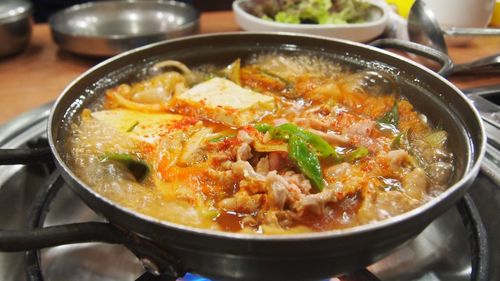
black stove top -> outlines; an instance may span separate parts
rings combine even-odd
[[[488,177],[481,173],[472,186],[467,196],[458,204],[433,222],[417,237],[387,257],[365,269],[332,280],[478,280],[500,280],[500,269],[496,265],[500,264],[500,236],[500,222],[498,215],[500,208],[500,187]],[[135,280],[144,272],[141,262],[125,246],[100,243],[84,243],[54,247],[29,253],[25,259],[25,253],[0,253],[0,280],[45,280],[49,281],[68,280],[94,280],[98,281]],[[43,191],[53,169],[50,165],[40,165],[24,166],[0,166],[0,206],[2,215],[0,219],[0,229],[19,229],[26,226],[29,220],[45,226],[76,222],[103,221],[103,218],[94,213],[64,184],[59,188],[51,193],[50,208],[41,211],[36,218],[29,216],[29,211],[38,193]],[[0,148],[16,148],[43,137],[50,104],[25,114],[0,128]],[[188,274],[181,280],[209,280],[193,274]],[[40,271],[36,270],[39,263]]]

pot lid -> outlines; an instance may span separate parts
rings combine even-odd
[[[12,20],[27,16],[31,13],[32,7],[31,3],[25,0],[2,0],[0,3],[0,22],[3,22]]]

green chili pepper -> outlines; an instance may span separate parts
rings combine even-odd
[[[278,127],[273,127],[268,130],[270,134],[273,139],[286,140],[288,140],[290,136],[291,132],[295,133],[298,131],[298,127],[292,124],[288,123],[287,123],[277,126]]]
[[[131,173],[138,182],[142,182],[146,177],[150,169],[147,163],[135,156],[129,154],[119,153],[106,153],[101,161],[115,161],[120,163],[124,165]]]
[[[305,140],[300,137],[296,135],[292,135],[289,137],[288,144],[289,156],[295,163],[303,174],[310,180],[312,184],[318,191],[322,191],[324,187],[325,183],[324,183],[320,164],[319,160],[316,155],[309,147]]]
[[[272,126],[268,124],[264,123],[257,123],[259,124],[255,124],[254,127],[256,130],[262,133],[266,133],[268,130],[272,128]]]
[[[293,136],[299,137],[313,147],[317,154],[323,157],[332,157],[337,160],[337,161],[341,159],[340,157],[333,147],[321,137],[315,134],[305,130],[293,124],[289,123],[285,123],[274,128],[269,129],[272,138],[277,139],[286,140]]]
[[[348,155],[346,158],[347,161],[352,162],[368,156],[369,152],[369,150],[365,147],[360,147],[348,154]]]
[[[379,123],[380,123],[392,125],[396,127],[397,128],[399,120],[399,116],[397,102],[395,102],[394,105],[391,110],[387,112],[376,121]]]
[[[229,138],[234,137],[237,135],[235,134],[228,134],[230,135],[225,135],[213,138],[207,141],[212,142],[219,142]]]
[[[302,173],[310,180],[312,184],[318,191],[322,191],[325,185],[322,174],[320,162],[317,156],[318,155],[322,157],[333,157],[337,161],[343,160],[342,159],[334,148],[327,142],[319,136],[290,123],[286,123],[275,127],[266,127],[266,129],[270,134],[273,139],[276,139],[288,141],[288,151],[290,159],[292,159],[299,168]],[[361,150],[358,154],[364,154]]]

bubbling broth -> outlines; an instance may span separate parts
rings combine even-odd
[[[190,226],[223,231],[270,234],[308,232],[347,228],[386,219],[401,214],[419,206],[445,190],[453,172],[453,155],[447,148],[447,133],[438,126],[432,126],[399,91],[395,78],[386,72],[363,69],[351,69],[327,58],[309,54],[266,53],[255,55],[244,61],[237,58],[229,66],[201,65],[190,68],[178,61],[162,61],[150,67],[151,76],[139,81],[124,83],[108,89],[100,100],[84,110],[71,127],[67,145],[67,161],[78,177],[97,192],[125,207],[158,219]]]

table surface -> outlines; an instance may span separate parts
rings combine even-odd
[[[59,49],[52,40],[48,24],[35,24],[31,44],[25,51],[18,55],[0,60],[0,124],[5,122],[19,114],[54,100],[69,83],[87,69],[99,62],[99,60],[81,57]],[[500,37],[474,37],[460,42],[450,46],[449,53],[455,63],[461,63],[471,61],[478,58],[500,52]],[[226,32],[233,31],[240,31],[231,11],[209,12],[201,14],[201,26],[200,33]],[[457,76],[449,79],[460,88],[466,88],[500,84],[500,75],[482,76]]]

